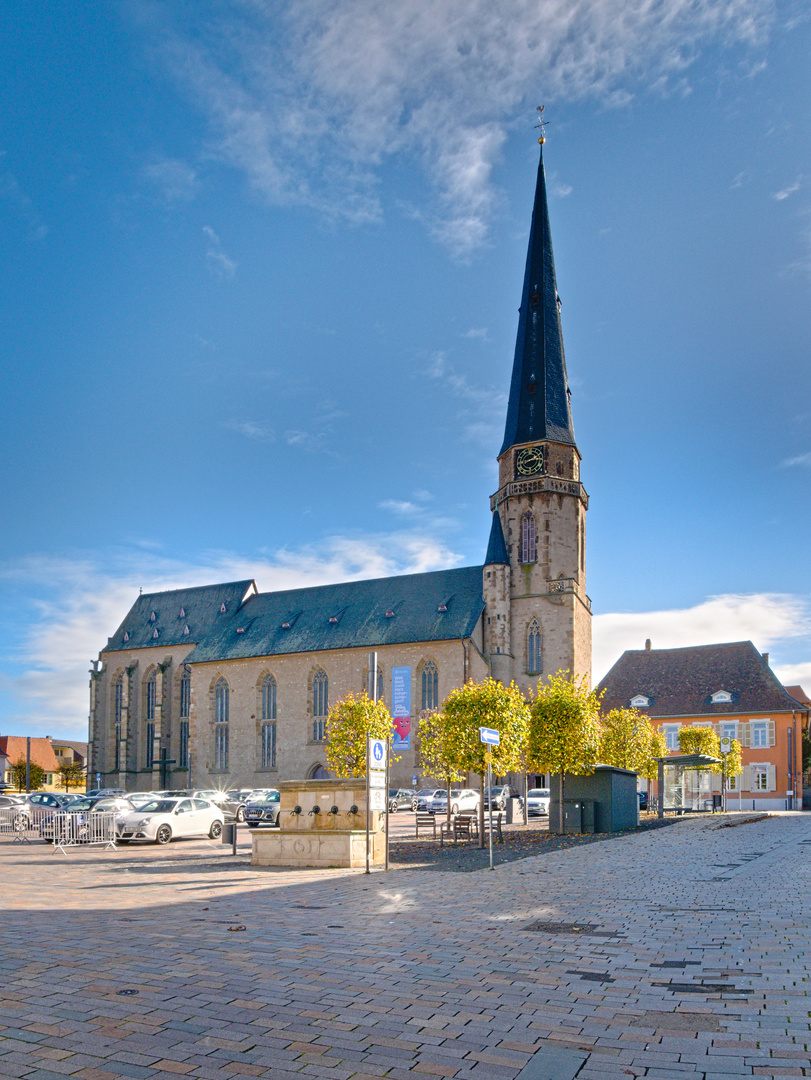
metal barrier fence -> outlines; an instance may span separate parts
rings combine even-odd
[[[116,834],[116,815],[115,811],[91,813],[59,811],[44,807],[19,806],[0,809],[0,834],[12,835],[15,843],[28,843],[42,839],[53,843],[54,849],[64,851],[68,847],[83,845],[93,845],[115,848]]]
[[[21,805],[12,807],[0,808],[0,835],[9,834],[13,835],[15,843],[28,843],[40,837],[40,824],[46,816],[53,813],[53,809]]]
[[[110,811],[91,813],[57,811],[40,824],[40,834],[46,839],[53,841],[54,849],[64,851],[68,846],[89,845],[98,845],[112,848],[116,847],[116,812]]]

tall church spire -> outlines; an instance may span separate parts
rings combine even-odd
[[[543,156],[541,148],[524,280],[504,440],[499,457],[513,445],[545,440],[575,445],[560,319],[560,304],[557,290],[550,229]]]

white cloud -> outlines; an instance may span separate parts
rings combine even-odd
[[[228,429],[236,432],[253,441],[264,442],[272,442],[275,438],[275,433],[272,428],[258,422],[245,419],[232,418],[231,420],[225,422],[223,426]]]
[[[208,238],[209,242],[206,254],[206,261],[210,268],[221,278],[232,278],[236,273],[237,263],[222,251],[220,239],[212,227],[205,225],[202,230]]]
[[[378,504],[379,508],[389,510],[397,514],[404,516],[410,516],[422,512],[423,508],[413,502],[388,499]]]
[[[242,171],[255,188],[275,202],[298,202],[357,221],[375,221],[382,215],[377,176],[388,157],[416,159],[433,192],[426,209],[415,211],[441,242],[462,259],[486,242],[498,200],[491,177],[509,128],[525,110],[528,122],[538,100],[595,98],[607,107],[621,107],[642,90],[688,94],[690,68],[705,47],[762,47],[774,18],[775,0],[529,0],[445,0],[439,5],[417,0],[266,0],[220,7],[222,15],[181,27],[182,11],[164,0],[150,9],[164,12],[159,41],[178,79],[195,94],[208,119],[215,154]]]
[[[781,462],[782,467],[793,467],[800,466],[811,467],[811,452],[806,452],[806,453],[787,459]]]
[[[811,660],[802,663],[779,665],[773,665],[773,670],[784,686],[799,685],[805,690],[806,694],[811,695]]]
[[[799,177],[794,183],[772,194],[772,198],[778,201],[782,201],[788,198],[799,190],[801,185]]]
[[[170,203],[192,201],[196,195],[199,185],[195,170],[185,163],[176,159],[164,158],[144,166],[142,173],[145,179],[156,186],[165,200]]]
[[[626,649],[642,649],[649,637],[654,648],[673,648],[745,640],[752,640],[759,650],[766,651],[780,641],[811,635],[811,604],[807,598],[786,594],[763,593],[746,595],[731,594],[712,597],[692,608],[645,612],[595,615],[593,622],[593,673],[595,682],[602,678]]]
[[[553,187],[553,194],[559,198],[565,198],[572,194],[573,190],[572,186],[568,184],[557,183]]]

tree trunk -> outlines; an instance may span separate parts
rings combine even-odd
[[[451,785],[450,776],[446,776],[446,792],[447,798],[446,815],[448,830],[450,834],[451,810]]]
[[[559,776],[559,807],[558,834],[561,835],[565,833],[564,808],[564,774],[562,770]]]

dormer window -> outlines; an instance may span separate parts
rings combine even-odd
[[[236,633],[239,634],[243,634],[245,631],[245,627],[237,627],[236,629]]]
[[[153,610],[150,615],[149,621],[153,624],[156,620],[156,612]]]
[[[710,699],[713,704],[726,704],[732,702],[732,695],[729,691],[721,690],[713,694]]]
[[[387,618],[393,618],[395,614],[396,613],[392,610],[390,609],[386,611],[385,616]]]
[[[286,630],[291,628],[291,621],[285,621],[281,624],[281,628]]]
[[[190,632],[189,627],[186,623],[184,626],[183,632],[184,636],[188,636]]]
[[[125,632],[123,637],[124,643],[125,643],[129,642],[130,638],[129,632]]]
[[[339,617],[335,615],[329,617],[328,622],[331,624],[337,624],[339,620]]]
[[[226,606],[225,602],[222,602],[220,608],[220,613],[226,613]]]
[[[640,693],[631,699],[630,704],[632,708],[647,708],[650,704],[650,698]]]
[[[185,618],[185,610],[182,606],[180,609],[179,616],[181,619]]]
[[[153,630],[152,637],[153,639],[157,639],[159,636],[159,631],[157,627]]]
[[[448,607],[446,603],[442,603],[438,606],[437,611],[441,613],[444,613],[448,611]]]

